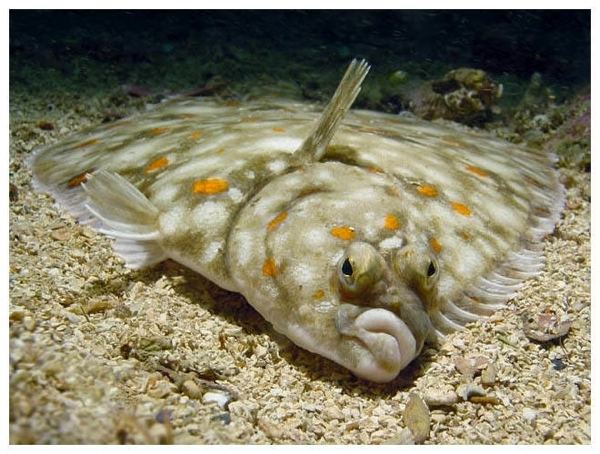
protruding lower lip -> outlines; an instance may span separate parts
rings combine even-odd
[[[388,310],[380,308],[366,309],[348,305],[343,305],[338,312],[337,326],[339,331],[343,334],[358,338],[370,354],[361,359],[358,364],[352,368],[356,375],[377,382],[386,382],[391,380],[405,367],[413,360],[416,354],[416,340],[407,325],[395,314]]]
[[[355,321],[355,325],[371,333],[378,334],[383,334],[391,336],[396,340],[401,358],[399,366],[400,370],[406,366],[414,357],[416,350],[416,342],[413,335],[406,324],[396,315],[392,312],[384,309],[372,309],[362,313]]]

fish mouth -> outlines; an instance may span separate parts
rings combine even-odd
[[[358,350],[351,364],[345,365],[358,376],[376,382],[387,382],[395,378],[401,370],[405,367],[416,357],[417,349],[416,339],[406,324],[394,313],[386,309],[357,307],[349,304],[342,304],[338,310],[336,318],[336,327],[340,333],[356,339],[361,346]]]

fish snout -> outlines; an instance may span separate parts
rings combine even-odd
[[[350,364],[345,365],[358,376],[376,382],[388,382],[397,376],[399,372],[411,362],[417,356],[417,342],[412,332],[404,321],[394,313],[386,309],[380,308],[365,308],[343,303],[338,309],[336,316],[336,328],[340,334],[351,337],[357,341],[362,348],[353,349],[353,357]]]

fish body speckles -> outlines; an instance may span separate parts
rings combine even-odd
[[[366,379],[383,382],[391,380],[420,353],[425,341],[434,341],[474,320],[490,315],[512,297],[525,279],[539,272],[543,263],[538,241],[552,230],[562,207],[563,191],[549,156],[477,133],[376,112],[349,110],[369,69],[365,62],[352,62],[328,106],[323,110],[313,105],[282,100],[256,101],[234,106],[208,99],[173,99],[140,116],[85,131],[35,153],[31,163],[37,189],[48,192],[81,221],[114,238],[115,251],[133,268],[147,267],[167,258],[175,259],[227,289],[241,293],[274,327],[300,346],[334,360]]]

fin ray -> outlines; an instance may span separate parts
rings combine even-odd
[[[312,133],[306,138],[302,145],[296,152],[296,156],[302,161],[318,161],[323,157],[326,148],[333,136],[342,119],[351,106],[361,90],[361,85],[363,81],[370,69],[369,64],[364,59],[360,61],[354,59],[348,67],[333,96],[320,117],[316,126]]]
[[[82,186],[86,197],[83,205],[92,216],[91,226],[98,231],[116,239],[113,248],[125,261],[128,268],[138,269],[153,265],[167,258],[159,242],[161,236],[157,226],[158,210],[142,192],[118,174],[100,170],[87,176],[87,181]]]

